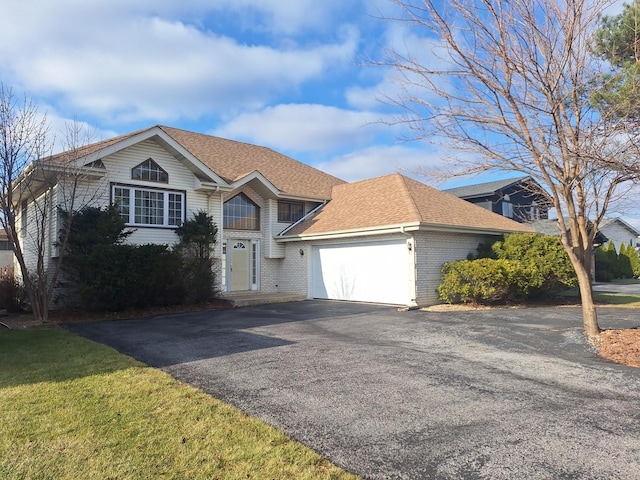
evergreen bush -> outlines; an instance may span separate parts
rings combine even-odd
[[[438,288],[439,299],[449,303],[503,303],[525,299],[537,299],[550,296],[563,290],[577,285],[577,279],[573,268],[559,238],[534,234],[509,234],[489,247],[482,245],[478,250],[483,258],[450,262],[443,265],[442,283]]]

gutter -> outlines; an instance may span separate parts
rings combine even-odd
[[[295,222],[297,223],[284,230],[275,240],[279,242],[302,241],[310,241],[337,238],[349,238],[370,235],[380,235],[398,233],[409,235],[407,232],[423,231],[433,232],[456,233],[468,233],[488,235],[500,235],[510,233],[536,233],[532,228],[530,231],[522,230],[500,229],[487,229],[478,227],[450,226],[438,224],[432,224],[420,223],[380,226],[376,226],[362,229],[343,230],[306,235],[299,235],[287,237],[282,237],[287,231],[299,222]]]

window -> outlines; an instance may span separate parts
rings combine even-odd
[[[287,223],[293,223],[301,219],[304,215],[304,204],[300,202],[278,201],[278,222]]]
[[[260,230],[260,208],[254,203],[244,194],[239,194],[228,201],[224,203],[223,212],[223,228],[233,230]]]
[[[174,227],[181,225],[184,219],[185,201],[185,196],[184,192],[151,189],[129,186],[113,185],[112,190],[113,203],[117,206],[121,216],[128,225]]]
[[[502,215],[509,218],[513,218],[513,204],[511,203],[509,195],[505,195],[503,199],[502,208]]]
[[[157,164],[153,159],[149,158],[132,169],[132,179],[137,180],[144,180],[164,183],[168,183],[168,173]]]

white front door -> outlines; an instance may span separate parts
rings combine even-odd
[[[234,240],[230,242],[231,246],[230,251],[230,266],[229,270],[231,279],[230,284],[230,291],[235,291],[250,290],[251,285],[250,280],[250,262],[251,242],[246,240]]]

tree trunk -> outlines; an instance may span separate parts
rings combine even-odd
[[[581,299],[583,322],[585,332],[590,338],[599,335],[600,331],[593,296],[590,273],[582,263],[576,262],[574,265],[578,280]]]

